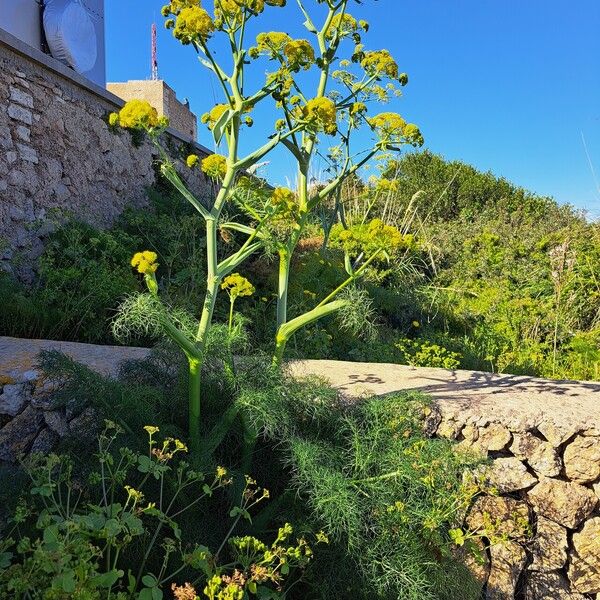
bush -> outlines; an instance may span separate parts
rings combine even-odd
[[[108,421],[98,443],[96,466],[85,487],[74,477],[73,466],[67,457],[34,455],[26,467],[32,482],[29,497],[21,503],[12,519],[13,527],[0,543],[0,593],[18,598],[99,600],[103,598],[151,600],[162,600],[165,590],[171,590],[178,597],[204,597],[212,600],[256,596],[262,598],[282,598],[286,576],[294,569],[305,567],[313,554],[305,539],[291,540],[292,528],[288,523],[280,528],[267,545],[253,536],[232,537],[238,522],[251,520],[251,511],[269,496],[268,491],[257,486],[255,481],[246,476],[240,502],[228,512],[232,524],[219,545],[211,549],[186,535],[185,520],[209,502],[211,498],[232,483],[226,469],[218,467],[214,474],[204,475],[178,459],[188,448],[175,438],[158,439],[159,427],[147,426],[148,442],[146,452],[136,453],[125,447],[115,448],[120,428]]]

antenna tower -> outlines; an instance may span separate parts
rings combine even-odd
[[[152,40],[151,49],[152,47],[151,56],[151,80],[158,80],[158,70],[157,47],[157,30],[156,25],[154,22],[152,25]]]

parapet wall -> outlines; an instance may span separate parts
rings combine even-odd
[[[26,259],[20,263],[27,265],[41,253],[45,236],[59,223],[69,217],[75,217],[100,227],[110,226],[126,205],[141,207],[146,204],[146,189],[156,181],[154,148],[146,139],[137,144],[128,131],[113,131],[107,124],[107,114],[121,108],[123,100],[99,87],[54,59],[32,48],[0,29],[0,268],[9,269],[19,254]],[[197,168],[193,173],[181,162],[189,153],[208,154],[209,150],[171,129],[165,137],[165,147],[192,190],[201,198],[210,199],[212,187]]]

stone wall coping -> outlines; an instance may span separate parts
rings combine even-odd
[[[116,109],[121,108],[125,103],[122,99],[78,73],[50,55],[29,45],[0,27],[0,45],[4,46],[25,58],[49,70],[78,87],[83,89],[110,104]],[[167,131],[171,136],[182,142],[193,145],[199,152],[206,155],[213,154],[211,150],[189,137],[169,127]]]
[[[482,426],[492,422],[501,423],[513,431],[536,430],[540,424],[549,422],[564,430],[578,431],[600,429],[600,382],[555,381],[516,375],[433,368],[420,368],[396,364],[376,363],[363,363],[323,360],[303,360],[289,362],[290,373],[299,376],[315,375],[328,380],[350,401],[368,395],[382,395],[406,391],[418,391],[431,397],[443,413],[444,419],[475,423]],[[144,348],[105,346],[68,342],[0,337],[0,376],[10,376],[12,372],[34,369],[38,353],[42,350],[58,350],[104,374],[114,375],[124,360],[135,358],[144,359],[151,350]]]

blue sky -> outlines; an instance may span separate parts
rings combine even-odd
[[[422,127],[427,148],[450,159],[460,159],[484,170],[489,170],[531,190],[586,209],[594,216],[600,216],[600,195],[588,158],[600,179],[600,0],[366,0],[362,5],[352,5],[351,13],[370,22],[372,28],[363,40],[370,49],[388,48],[411,79],[402,98],[393,101],[391,108]],[[199,116],[222,98],[210,76],[199,64],[192,49],[180,46],[162,26],[161,0],[106,0],[107,74],[109,82],[150,77],[150,25],[155,19],[159,26],[159,73],[181,98],[188,97],[194,110]],[[296,37],[307,37],[294,0],[289,0],[286,9],[270,8],[257,23],[261,30],[280,30]],[[294,177],[292,162],[283,151],[272,156],[268,176],[277,184]],[[275,117],[267,108],[257,113],[253,141],[262,140]],[[210,133],[200,125],[200,141],[212,148]],[[314,0],[306,0],[306,5],[318,5]],[[255,83],[264,75],[260,68]]]

